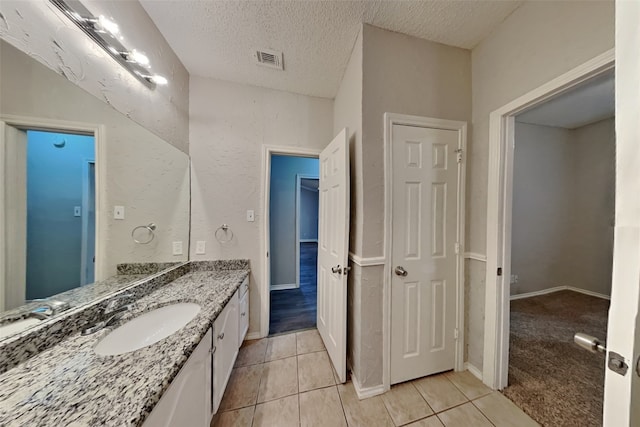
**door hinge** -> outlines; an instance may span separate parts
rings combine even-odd
[[[499,267],[497,269],[497,276],[502,276],[502,269],[503,268]]]
[[[456,153],[457,163],[461,163],[463,160],[463,150],[461,149],[457,149],[453,151]]]
[[[454,339],[457,340],[459,339],[459,331],[456,327],[456,329],[454,329]]]
[[[459,255],[461,251],[461,246],[459,242],[456,242],[454,245],[455,254]]]

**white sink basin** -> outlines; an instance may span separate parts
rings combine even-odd
[[[98,355],[116,355],[131,352],[151,345],[175,333],[192,320],[200,311],[201,307],[194,303],[176,303],[147,312],[133,319],[116,329],[99,341],[94,350]]]

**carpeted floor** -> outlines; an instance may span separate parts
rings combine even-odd
[[[511,324],[509,366],[509,386],[502,392],[533,418],[544,426],[574,426],[585,427],[602,425],[602,411],[605,355],[591,353],[576,346],[573,342],[573,335],[577,332],[583,332],[602,339],[606,338],[609,301],[571,291],[561,291],[546,295],[511,301]]]

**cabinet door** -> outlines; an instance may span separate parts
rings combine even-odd
[[[143,427],[164,427],[185,426],[202,427],[209,426],[210,421],[211,383],[211,356],[212,330],[210,329],[191,355],[144,423]]]
[[[213,413],[217,412],[238,353],[238,292],[236,292],[214,323],[214,329],[216,333],[214,340],[215,352],[213,366]]]
[[[245,337],[249,327],[249,293],[245,292],[243,296],[240,299],[239,310],[238,346],[242,345],[242,343]]]

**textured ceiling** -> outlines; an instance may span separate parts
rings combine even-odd
[[[261,86],[309,95],[331,98],[335,96],[361,24],[366,23],[387,29],[462,48],[472,48],[490,33],[492,29],[520,5],[521,1],[497,0],[456,1],[452,0],[416,1],[376,0],[362,1],[265,0],[261,1],[139,0],[190,74]],[[285,71],[278,71],[256,65],[251,54],[260,48],[283,51]]]
[[[518,122],[571,129],[577,128],[615,116],[615,95],[614,74],[613,70],[603,75],[590,80],[576,88],[562,94],[550,100],[539,106],[520,114],[515,118]]]

